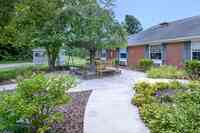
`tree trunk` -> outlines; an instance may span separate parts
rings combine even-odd
[[[48,59],[48,63],[49,71],[55,71],[56,65],[56,59],[58,56],[59,50],[55,49],[46,48],[47,52]]]
[[[90,56],[90,63],[91,65],[96,63],[94,62],[95,60],[96,50],[97,49],[93,48],[89,50]]]

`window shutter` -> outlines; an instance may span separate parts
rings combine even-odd
[[[184,43],[183,54],[183,61],[186,62],[187,60],[191,60],[191,41],[188,41]]]
[[[166,45],[168,44],[164,43],[160,46],[162,46],[162,61],[164,65],[166,62]]]
[[[145,58],[149,58],[149,45],[145,45],[144,56]]]

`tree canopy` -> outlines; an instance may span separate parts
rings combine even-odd
[[[17,0],[0,0],[0,28],[0,43],[1,45],[5,44],[10,43],[11,40],[13,40],[14,36],[13,34],[14,30],[12,26],[10,24],[12,20],[12,19],[15,15],[15,4],[19,1]]]
[[[86,48],[90,53],[90,60],[92,63],[92,58],[94,58],[96,50],[102,48],[114,48],[124,46],[126,45],[126,32],[123,27],[122,25],[117,22],[113,13],[111,9],[112,9],[113,4],[111,0],[105,1],[102,2],[104,3],[99,4],[94,0],[95,1],[86,2],[85,4],[77,5],[76,5],[79,10],[75,13],[77,13],[76,18],[77,21],[72,25],[72,29],[77,28],[75,31],[77,32],[76,36],[72,42],[73,46],[76,46]]]
[[[125,18],[125,26],[127,31],[129,35],[137,33],[143,30],[142,26],[139,20],[135,17],[131,15],[126,15]]]
[[[101,1],[93,0],[21,0],[16,6],[16,15],[14,20],[18,44],[24,44],[37,47],[43,47],[46,49],[48,56],[50,69],[54,69],[56,59],[58,55],[60,48],[66,45],[72,47],[79,47],[87,49],[92,55],[91,57],[95,55],[95,51],[99,48],[104,48],[119,47],[126,44],[126,32],[121,24],[117,22],[114,15],[112,11],[113,0],[99,0]]]

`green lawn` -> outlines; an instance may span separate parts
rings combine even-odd
[[[70,57],[70,61],[68,56],[67,58],[66,56],[65,63],[66,61],[66,65],[73,66],[82,66],[86,65],[87,61],[86,58],[74,57],[72,57],[73,61],[73,63]]]
[[[47,65],[38,65],[36,66],[26,66],[18,67],[8,68],[4,68],[0,69],[0,82],[6,81],[8,80],[15,79],[20,76],[21,77],[27,77],[32,75],[33,73],[34,72],[45,71],[43,72],[47,71],[48,68]]]

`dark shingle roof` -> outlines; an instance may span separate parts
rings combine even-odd
[[[162,40],[166,40],[180,38],[198,36],[200,36],[200,16],[195,16],[193,17],[187,18],[180,20],[175,21],[167,23],[163,23],[152,27],[146,30],[134,35],[129,36],[128,40],[129,46],[144,44],[148,42],[152,42]]]

